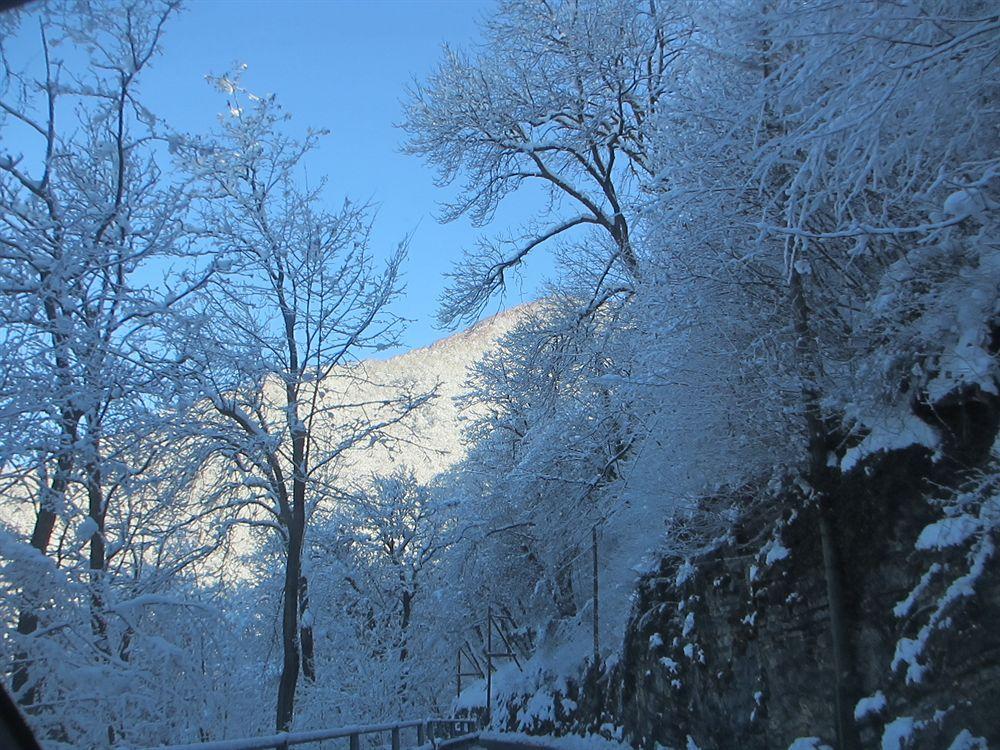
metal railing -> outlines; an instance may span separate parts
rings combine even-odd
[[[233,739],[163,746],[146,750],[287,750],[292,746],[338,739],[349,739],[349,750],[360,750],[362,736],[389,733],[391,750],[401,750],[401,734],[403,730],[414,729],[418,746],[437,739],[448,739],[475,732],[477,722],[472,719],[424,719],[374,725],[349,726],[335,729],[280,733],[263,737]]]

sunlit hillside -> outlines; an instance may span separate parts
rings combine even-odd
[[[464,457],[462,431],[463,414],[456,400],[465,390],[465,382],[472,366],[505,334],[512,329],[531,306],[525,304],[497,314],[476,324],[467,330],[452,334],[432,344],[386,360],[365,360],[351,370],[349,379],[338,373],[344,383],[330,382],[329,405],[367,403],[390,397],[398,388],[409,387],[415,394],[435,390],[436,396],[402,425],[388,431],[398,442],[363,445],[350,451],[344,463],[343,479],[360,482],[368,475],[389,473],[396,469],[412,470],[418,481],[426,483]],[[341,422],[360,409],[348,407],[337,414],[335,421]]]

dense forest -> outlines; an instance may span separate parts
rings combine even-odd
[[[51,0],[0,13],[0,674],[45,748],[142,747],[428,716],[473,715],[496,730],[598,736],[638,748],[984,748],[1000,743],[997,537],[1000,526],[1000,64],[1000,14],[986,0],[501,0],[482,23],[480,44],[443,50],[434,72],[405,90],[400,140],[449,189],[441,220],[473,219],[483,238],[456,261],[438,306],[441,325],[464,330],[492,312],[521,267],[548,253],[558,264],[544,295],[426,350],[463,353],[394,369],[369,359],[399,343],[404,327],[406,246],[373,247],[374,210],[362,201],[331,205],[309,162],[325,132],[291,123],[276,94],[248,91],[242,67],[211,78],[221,113],[213,130],[180,133],[145,105],[140,84],[170,39],[175,0]],[[539,195],[536,218],[521,227],[497,227],[493,216],[513,194]],[[31,25],[40,53],[31,65],[6,53],[2,39]],[[496,639],[509,654],[486,679],[484,649]]]

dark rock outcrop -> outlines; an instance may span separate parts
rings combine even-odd
[[[935,407],[933,417],[942,433],[942,456],[919,446],[872,455],[839,478],[835,491],[836,523],[859,686],[858,724],[864,747],[881,747],[883,737],[904,737],[891,747],[946,749],[960,736],[969,741],[954,747],[983,747],[974,737],[1000,745],[1000,566],[993,554],[996,528],[982,517],[997,512],[997,468],[989,464],[1000,412],[997,398],[968,392]],[[575,709],[539,731],[619,733],[638,747],[713,750],[785,750],[796,738],[817,737],[825,744],[834,745],[832,655],[816,510],[791,484],[754,504],[727,539],[693,560],[662,559],[657,571],[643,579],[618,663],[591,669],[562,691]],[[926,539],[928,526],[962,515],[969,525],[964,533],[940,540]],[[517,716],[517,706],[509,706],[506,715]]]

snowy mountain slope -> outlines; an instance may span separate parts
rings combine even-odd
[[[467,330],[453,334],[432,344],[386,360],[364,360],[350,370],[350,376],[341,384],[331,383],[329,400],[347,404],[368,403],[392,397],[407,387],[415,394],[436,390],[436,396],[407,420],[406,424],[392,427],[387,431],[395,441],[364,446],[353,450],[346,456],[339,474],[344,481],[362,481],[371,474],[387,474],[401,468],[411,470],[419,482],[427,482],[463,457],[462,428],[463,415],[455,399],[463,393],[471,367],[528,313],[532,306],[530,302],[499,313],[476,324]],[[341,422],[360,412],[358,408],[349,406],[338,413],[337,420]]]
[[[462,392],[471,367],[528,312],[532,303],[526,303],[483,320],[466,330],[447,336],[432,344],[386,360],[364,360],[353,366],[335,371],[324,385],[327,423],[321,432],[322,440],[335,441],[339,426],[375,416],[378,401],[397,397],[401,389],[408,388],[415,394],[436,390],[436,396],[401,423],[388,429],[390,440],[353,448],[334,464],[334,483],[341,489],[364,483],[373,475],[384,475],[400,469],[412,471],[418,481],[425,483],[457,462],[465,453],[462,441],[462,415],[455,400]],[[6,487],[6,501],[0,505],[0,524],[26,537],[30,535],[35,511],[31,500],[37,493],[26,487]],[[258,548],[261,539],[250,528],[232,529],[235,548],[247,554]],[[71,527],[77,526],[85,515],[81,512],[69,512],[66,520]],[[218,477],[210,465],[202,480],[207,489]],[[281,397],[276,385],[271,404],[279,404]]]

